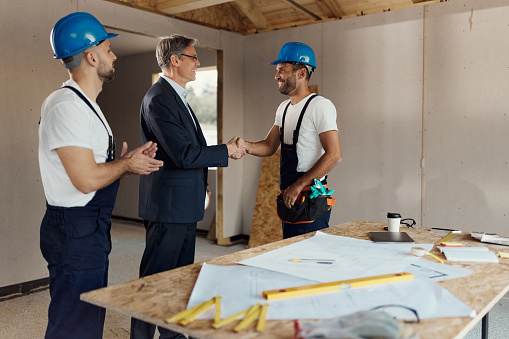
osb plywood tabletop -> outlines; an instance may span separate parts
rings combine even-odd
[[[82,300],[109,309],[198,338],[293,338],[293,320],[267,320],[264,332],[255,332],[256,322],[240,333],[232,332],[235,322],[218,330],[211,327],[213,320],[197,320],[185,327],[174,324],[165,324],[163,319],[185,309],[203,263],[198,263],[188,266],[82,294]],[[501,259],[499,264],[487,263],[449,263],[435,247],[431,252],[444,259],[445,264],[451,264],[472,270],[472,274],[466,277],[444,281],[439,283],[469,306],[476,310],[478,315],[474,318],[447,318],[422,320],[420,324],[412,325],[422,339],[433,338],[461,338],[469,332],[509,289],[509,263]],[[206,263],[217,265],[231,265],[237,262],[293,243],[311,237],[315,232],[305,235],[268,244],[209,260]],[[354,221],[325,229],[325,233],[363,239],[369,239],[368,231],[382,231],[385,223]],[[416,229],[403,229],[418,243],[434,243],[444,237],[447,233],[434,231],[420,227]],[[461,242],[465,246],[481,246],[480,242],[472,238],[469,233],[462,233],[455,238],[454,242]],[[507,251],[507,247],[481,243],[495,253]]]

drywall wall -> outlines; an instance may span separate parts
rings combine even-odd
[[[155,53],[144,54],[122,57],[118,58],[115,63],[115,79],[103,86],[103,90],[97,100],[109,123],[117,143],[117,156],[121,149],[122,142],[127,142],[130,151],[141,144],[140,131],[140,121],[139,110],[144,95],[152,84],[152,74],[161,72],[155,59]],[[132,175],[123,179],[120,186],[114,211],[114,215],[130,218],[138,218],[138,194],[139,176]],[[114,40],[112,40],[112,50],[114,51]]]
[[[354,21],[337,21],[324,25],[323,32],[322,58],[323,94],[335,103],[338,111],[338,123],[342,146],[343,160],[330,174],[331,186],[338,194],[331,225],[335,225],[351,220],[363,220],[386,221],[387,211],[399,212],[404,216],[420,220],[420,185],[422,76],[422,19],[424,7],[416,7],[411,9],[375,15]]]
[[[3,43],[0,49],[0,112],[2,120],[0,127],[0,254],[0,287],[43,278],[48,276],[46,265],[39,248],[39,230],[45,209],[45,200],[38,166],[38,125],[41,105],[46,96],[61,85],[68,77],[60,62],[53,59],[53,55],[49,42],[49,34],[54,23],[61,17],[75,10],[76,4],[71,1],[54,1],[36,6],[33,1],[22,0],[3,3],[0,18],[3,32]],[[23,12],[23,20],[19,17]]]
[[[39,248],[39,228],[45,209],[45,198],[40,178],[37,154],[38,146],[38,123],[42,101],[69,77],[59,61],[53,59],[49,39],[50,30],[60,18],[75,11],[85,11],[94,14],[104,25],[155,36],[164,36],[176,32],[198,38],[202,46],[211,49],[222,49],[225,60],[234,60],[237,64],[224,71],[224,78],[230,82],[241,73],[242,47],[242,36],[212,29],[100,0],[56,0],[49,2],[35,2],[27,0],[4,3],[0,16],[4,35],[3,46],[0,50],[0,95],[2,122],[0,129],[1,150],[0,175],[1,200],[0,205],[0,230],[1,234],[0,259],[0,270],[5,273],[0,276],[0,287],[41,279],[48,276],[46,265]],[[242,112],[242,86],[237,82],[225,85],[225,100],[223,118],[229,121],[225,127],[233,130],[242,130],[242,118],[236,119]],[[226,199],[225,204],[230,212],[224,216],[225,226],[232,225],[225,237],[242,233],[240,189],[230,186],[224,188]],[[236,162],[231,168],[225,169],[225,174],[238,183],[241,176],[240,163]],[[110,117],[118,125],[138,119],[137,114],[126,116],[127,121],[122,121],[122,117]],[[133,138],[131,147],[139,144],[139,135]],[[123,132],[118,131],[119,139],[123,139]],[[125,138],[131,140],[131,134]]]
[[[482,230],[508,235],[507,227],[509,220],[509,152],[508,147],[509,115],[509,46],[507,39],[509,32],[509,5],[507,1],[453,1],[438,7],[430,6],[425,12],[425,92],[424,113],[425,135],[424,220],[428,226],[440,225],[469,231]]]
[[[416,219],[420,219],[420,179],[422,78],[422,7],[411,9],[291,29],[246,37],[244,67],[246,94],[244,102],[245,136],[248,140],[262,139],[273,125],[276,107],[287,97],[279,94],[274,76],[276,68],[267,63],[276,59],[280,46],[289,41],[301,41],[312,47],[317,57],[317,68],[310,80],[310,85],[317,85],[319,94],[329,99],[335,104],[338,114],[338,125],[342,147],[343,159],[330,174],[328,178],[329,186],[335,190],[336,204],[331,215],[331,225],[357,219],[384,221],[388,211],[395,211]],[[245,227],[249,225],[252,217],[261,160],[251,157],[245,159],[244,169],[246,200],[243,219]]]

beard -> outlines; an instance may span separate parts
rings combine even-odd
[[[293,75],[292,76],[283,81],[280,81],[282,84],[279,89],[279,92],[284,95],[287,95],[293,91],[296,87],[296,76],[295,72],[291,74]]]
[[[113,65],[109,66],[103,61],[101,59],[100,64],[100,65],[97,72],[99,79],[104,83],[108,82],[114,79],[115,75],[115,71]]]

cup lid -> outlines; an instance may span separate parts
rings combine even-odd
[[[398,213],[393,213],[389,212],[387,215],[387,218],[401,218],[401,215]]]

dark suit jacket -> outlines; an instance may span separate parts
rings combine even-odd
[[[149,141],[156,142],[158,147],[156,158],[163,161],[164,165],[159,170],[147,175],[140,176],[139,204],[139,216],[144,220],[173,223],[192,223],[202,220],[204,215],[204,203],[206,191],[208,167],[224,167],[228,165],[228,153],[226,145],[207,146],[200,126],[196,118],[196,128],[186,107],[179,96],[168,82],[162,76],[148,91],[143,100],[140,114],[142,143]]]

